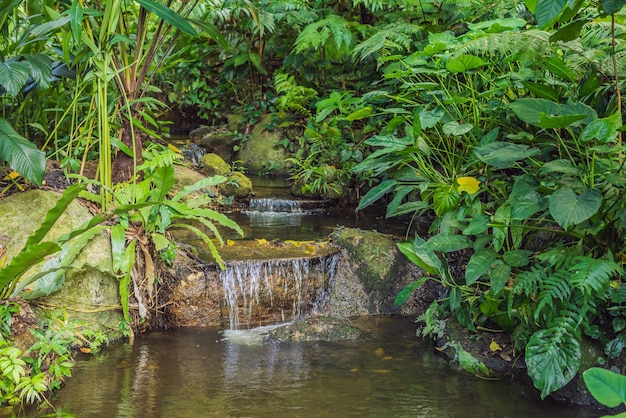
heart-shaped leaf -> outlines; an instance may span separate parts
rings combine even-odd
[[[551,195],[549,199],[549,211],[553,217],[561,227],[565,229],[572,225],[578,224],[588,219],[596,213],[600,207],[602,200],[602,195],[597,189],[588,189],[579,195],[569,188],[564,188],[558,190]]]

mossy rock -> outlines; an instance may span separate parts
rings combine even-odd
[[[75,260],[76,269],[71,269],[66,272],[63,287],[55,293],[37,299],[39,305],[54,308],[62,308],[66,310],[71,322],[79,322],[81,327],[97,331],[104,331],[114,338],[119,335],[117,330],[122,317],[118,291],[119,281],[108,272],[112,271],[112,260],[110,239],[101,231],[87,243]],[[14,257],[22,248],[29,236],[38,228],[45,218],[46,212],[54,206],[62,194],[53,191],[31,190],[26,192],[15,194],[0,200],[0,213],[2,213],[2,226],[0,230],[0,243],[6,246],[8,260]],[[77,228],[92,217],[87,208],[75,199],[68,207],[43,240],[52,240]],[[37,273],[41,268],[41,263],[28,270],[27,276]]]
[[[287,175],[289,172],[290,164],[288,161],[289,154],[287,150],[279,144],[283,137],[280,131],[268,131],[266,127],[272,122],[272,115],[267,115],[260,123],[256,125],[249,138],[242,146],[236,155],[236,159],[241,161],[242,165],[250,172],[257,173],[266,173],[270,172],[277,175]]]
[[[235,171],[227,175],[227,181],[218,185],[218,190],[223,196],[244,197],[249,196],[252,192],[252,182],[244,173]]]
[[[367,231],[351,228],[343,228],[335,231],[332,236],[336,243],[347,250],[351,259],[358,264],[357,273],[363,284],[366,292],[377,289],[383,289],[388,287],[396,278],[399,266],[398,253],[395,242],[389,237],[374,231]]]
[[[231,172],[230,166],[218,155],[214,153],[210,153],[203,156],[200,161],[200,165],[202,166],[202,171],[205,175],[209,176],[220,175],[225,175]]]

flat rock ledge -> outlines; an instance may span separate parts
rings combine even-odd
[[[268,338],[273,341],[284,342],[321,341],[330,341],[353,340],[358,339],[361,335],[361,330],[351,325],[349,321],[328,317],[320,316],[322,317],[313,317],[279,327],[272,330],[268,333]]]

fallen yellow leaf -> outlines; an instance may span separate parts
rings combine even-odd
[[[489,346],[490,351],[495,352],[501,351],[502,349],[500,345],[492,339],[492,340]]]
[[[382,357],[384,354],[384,350],[382,348],[378,348],[375,350],[375,354],[380,357]]]
[[[13,180],[21,175],[16,171],[12,171],[2,179],[7,180]]]
[[[460,177],[456,179],[459,185],[457,189],[458,193],[462,193],[464,191],[470,194],[476,193],[479,189],[480,181],[479,181],[472,177]]]
[[[83,353],[87,353],[85,354],[91,353],[91,349],[88,347],[80,347],[80,351]]]
[[[179,154],[182,154],[182,151],[178,148],[170,143],[168,143],[168,147],[170,150]]]
[[[261,239],[256,239],[257,243],[257,245],[268,245],[269,243],[270,242],[263,238]]]
[[[227,246],[231,246],[235,245],[235,241],[228,239],[226,242]]]

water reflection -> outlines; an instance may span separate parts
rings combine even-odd
[[[593,411],[568,408],[548,402],[540,402],[534,392],[526,393],[523,387],[507,380],[495,382],[479,380],[453,372],[430,346],[415,339],[412,322],[403,319],[371,318],[355,323],[365,332],[360,340],[332,343],[281,344],[265,342],[255,344],[237,339],[227,339],[218,330],[189,329],[172,332],[158,332],[137,338],[135,345],[119,344],[77,365],[67,386],[51,400],[58,410],[80,417],[399,417],[511,417],[549,416],[553,418],[594,416]]]

